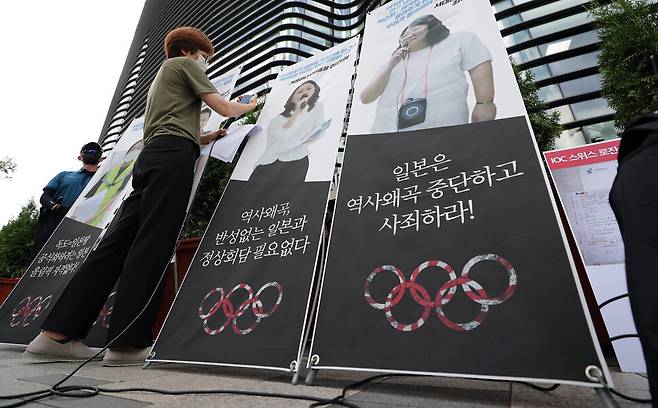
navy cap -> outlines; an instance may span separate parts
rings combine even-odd
[[[90,142],[82,146],[80,153],[85,154],[99,156],[101,156],[103,152],[102,148],[98,143],[94,142]]]

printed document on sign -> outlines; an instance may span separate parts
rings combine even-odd
[[[212,146],[211,156],[220,160],[227,162],[232,162],[240,146],[245,138],[251,134],[259,131],[263,128],[258,125],[239,125],[241,126],[229,127],[227,135],[217,140]]]
[[[586,265],[595,265],[616,264],[624,262],[624,250],[622,238],[613,212],[609,205],[608,196],[610,191],[604,190],[591,191],[569,192],[565,203],[572,216],[573,229],[576,233],[581,251]]]

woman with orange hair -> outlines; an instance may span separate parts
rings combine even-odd
[[[134,189],[123,205],[113,225],[101,242],[75,275],[42,325],[43,332],[30,343],[25,353],[27,357],[50,360],[83,360],[93,356],[94,352],[80,341],[86,336],[117,280],[120,279],[108,335],[110,340],[115,338],[103,360],[103,364],[109,366],[139,364],[143,362],[152,343],[150,330],[158,311],[164,282],[162,278],[173,251],[185,217],[186,209],[193,182],[195,163],[200,151],[200,144],[206,144],[223,134],[219,131],[201,136],[200,131],[200,113],[202,101],[224,117],[237,116],[255,109],[256,97],[249,105],[223,99],[205,74],[209,59],[214,53],[213,45],[203,32],[193,27],[181,27],[170,32],[165,38],[164,49],[167,58],[161,66],[148,92],[144,128],[144,148],[134,164],[132,183]]]

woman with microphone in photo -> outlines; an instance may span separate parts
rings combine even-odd
[[[377,101],[377,109],[372,131],[376,133],[382,133],[465,124],[471,122],[491,120],[495,119],[493,72],[490,52],[475,34],[469,32],[451,31],[434,15],[425,15],[414,20],[401,32],[398,46],[360,95],[362,103],[367,104]],[[467,70],[470,75],[476,101],[474,108],[469,112],[467,98],[469,86],[464,75]]]
[[[283,180],[291,182],[304,182],[309,166],[309,157],[310,151],[307,144],[316,141],[329,126],[330,121],[325,121],[322,104],[318,100],[320,96],[320,87],[314,80],[307,80],[296,88],[289,97],[283,108],[283,112],[273,118],[266,129],[267,140],[265,150],[249,179],[251,180],[270,179]]]

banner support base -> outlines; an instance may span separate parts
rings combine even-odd
[[[314,355],[310,357],[309,366],[309,371],[306,376],[305,380],[305,384],[311,386],[314,382],[316,377],[319,370],[312,367],[314,366],[318,364],[319,364],[320,359],[319,355],[315,354]]]
[[[619,408],[619,406],[612,396],[612,395],[600,368],[594,365],[586,367],[585,372],[588,379],[593,382],[602,384],[603,387],[594,389],[602,404],[602,407],[607,408]]]
[[[297,360],[293,360],[290,364],[290,368],[293,374],[291,382],[292,385],[297,385],[299,381],[299,377],[300,373],[299,366]]]
[[[151,361],[147,360],[146,360],[142,367],[143,370],[148,369],[151,364]],[[151,351],[147,357],[149,359],[151,359],[155,357],[155,352]]]
[[[305,380],[305,384],[310,386],[313,385],[316,376],[318,371],[320,370],[312,368],[311,368],[306,376]]]

